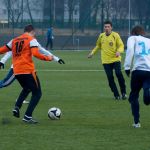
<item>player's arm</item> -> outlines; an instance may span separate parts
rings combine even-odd
[[[58,57],[54,55],[50,52],[48,51],[39,44],[38,46],[39,50],[39,52],[47,56],[52,56],[54,61],[55,61],[61,64],[65,64],[65,62],[61,59]]]
[[[0,54],[3,54],[7,52],[11,51],[12,46],[12,40],[8,43],[7,44],[7,45],[0,47]],[[9,53],[7,54],[1,59],[0,64],[0,69],[3,68],[4,70],[4,64],[7,60],[8,59],[10,54]],[[13,52],[11,52],[11,53],[12,53]]]
[[[11,57],[12,57],[12,51],[7,52],[1,59],[0,62],[0,69],[3,68],[4,70],[4,65],[7,60]]]
[[[101,35],[100,35],[96,43],[96,45],[90,53],[89,52],[88,58],[92,58],[92,57],[97,51],[101,49]]]
[[[118,35],[120,34],[116,34],[116,42],[117,48],[116,57],[120,56],[121,55],[119,54],[124,52],[124,45],[122,40],[120,36]]]
[[[7,47],[7,45],[4,46],[0,47],[0,54],[3,54],[11,50]]]
[[[36,39],[32,39],[34,40],[30,41],[30,45],[31,51],[33,56],[41,60],[48,61],[52,61],[53,60],[53,56],[47,56],[43,54],[42,54],[39,52],[38,43]]]
[[[0,47],[0,54],[3,54],[7,52],[12,50],[12,40],[5,45],[6,46]]]
[[[128,77],[130,75],[130,71],[131,67],[134,54],[135,40],[133,36],[132,36],[128,38],[127,43],[127,49],[125,58],[124,67],[125,71]]]
[[[12,57],[12,51],[7,52],[1,59],[0,62],[3,62],[1,63],[5,64],[7,60],[11,57]]]
[[[52,61],[53,59],[53,57],[51,56],[45,56],[45,55],[40,53],[38,47],[31,47],[31,51],[33,56],[41,60],[48,61]]]

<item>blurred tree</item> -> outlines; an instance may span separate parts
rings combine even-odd
[[[138,20],[136,20],[140,23],[139,24],[146,26],[144,27],[150,26],[150,17],[149,13],[150,15],[150,10],[149,8],[150,4],[150,0],[144,0],[144,3],[143,0],[138,0],[138,4],[136,0],[132,0],[134,1],[131,3],[133,9],[132,10],[134,18],[138,18]]]
[[[8,15],[8,27],[12,26],[14,29],[16,23],[17,25],[19,20],[19,19],[22,13],[21,7],[20,6],[21,4],[19,0],[3,0],[3,2],[6,7]]]
[[[29,2],[29,0],[27,0],[27,7],[29,15],[31,22],[32,25],[34,23],[31,11],[30,6],[31,6]]]
[[[129,7],[129,3],[125,0],[115,0],[117,1],[112,1],[112,7],[111,5],[112,10],[112,14],[111,17],[113,21],[114,26],[118,29],[125,29],[123,28],[128,27]]]
[[[83,33],[85,28],[86,23],[90,28],[91,22],[91,11],[92,1],[94,0],[80,0],[79,3],[79,9],[80,7],[79,12],[79,28],[80,28]],[[86,3],[86,8],[85,6]]]
[[[69,21],[68,22],[69,26],[71,26],[73,22],[73,18],[74,20],[73,15],[73,14],[75,7],[75,2],[77,1],[73,0],[68,0],[67,2],[69,15]]]
[[[64,0],[53,0],[54,3],[53,4],[54,8],[53,13],[54,11],[53,15],[54,13],[54,24],[56,21],[56,23],[60,25],[58,26],[63,26],[64,24]]]
[[[48,22],[49,26],[52,26],[53,22],[52,8],[52,0],[44,0],[43,11],[43,18],[44,22]]]
[[[101,32],[103,32],[104,20],[104,9],[105,5],[104,0],[101,0]]]
[[[105,2],[105,9],[106,15],[106,19],[109,20],[111,16],[110,16],[112,12],[111,11],[112,7],[111,6],[112,0],[105,0],[104,4]]]
[[[93,4],[92,13],[92,22],[95,26],[97,23],[97,16],[99,11],[98,11],[102,0],[95,0],[95,3]]]

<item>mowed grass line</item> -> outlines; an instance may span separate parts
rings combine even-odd
[[[105,74],[104,72],[71,72],[59,71],[57,72],[51,71],[46,72],[38,71],[37,73],[40,79],[43,93],[41,100],[34,112],[33,116],[38,119],[39,123],[38,125],[26,125],[21,120],[27,105],[23,105],[21,112],[21,118],[17,119],[12,116],[12,109],[15,101],[21,89],[19,84],[16,81],[10,86],[1,90],[0,121],[0,150],[36,150],[80,150],[148,150],[150,146],[149,142],[150,124],[149,107],[144,106],[142,100],[142,92],[140,97],[141,105],[141,120],[142,128],[138,129],[132,129],[132,118],[128,101],[117,101],[113,100],[113,96],[109,89]],[[37,69],[40,70],[46,69],[67,70],[93,70],[104,69],[100,63],[98,55],[91,60],[87,59],[88,51],[78,52],[70,51],[66,52],[58,51],[54,51],[55,54],[61,57],[66,61],[66,65],[60,65],[54,62],[44,62],[35,59]],[[47,113],[48,109],[54,106],[59,107],[62,111],[62,118],[58,121],[53,121],[47,118]],[[127,85],[127,90],[129,93],[129,79],[126,77]],[[2,71],[0,77],[2,78],[7,73]],[[7,64],[5,69],[9,68],[10,63]]]

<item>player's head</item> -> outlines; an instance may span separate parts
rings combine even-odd
[[[34,25],[28,24],[30,25],[26,25],[24,28],[24,32],[26,32],[30,34],[31,36],[35,36],[35,30],[33,26]]]
[[[110,21],[105,21],[104,24],[104,31],[107,33],[105,34],[110,34],[112,30],[112,22]]]
[[[131,35],[136,35],[136,36],[140,35],[144,35],[145,33],[144,28],[141,26],[138,25],[134,27],[131,32]]]

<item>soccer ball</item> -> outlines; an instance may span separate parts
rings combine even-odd
[[[59,120],[61,116],[61,110],[60,109],[56,107],[53,107],[49,109],[48,112],[48,117],[53,120]]]

